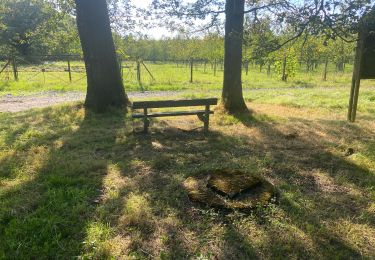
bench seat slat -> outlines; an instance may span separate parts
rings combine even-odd
[[[151,101],[143,101],[133,102],[132,107],[133,109],[154,108],[178,107],[193,106],[195,106],[216,105],[219,99],[215,98],[207,98],[209,99],[204,99],[184,100],[171,100]]]
[[[179,111],[167,112],[163,112],[151,113],[147,114],[147,117],[164,117],[175,116],[196,115],[200,114],[203,115],[205,114],[205,110],[200,110],[196,111]],[[140,113],[136,113],[131,116],[134,118],[144,118],[145,116],[145,115]],[[210,114],[212,114],[215,112],[211,111],[210,110]]]

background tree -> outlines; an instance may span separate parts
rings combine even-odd
[[[245,49],[244,54],[245,55],[244,60],[253,60],[260,66],[260,70],[262,70],[263,65],[268,64],[268,70],[270,69],[270,65],[274,62],[272,55],[270,55],[270,51],[276,49],[275,46],[278,46],[279,42],[276,36],[274,31],[272,30],[271,21],[268,17],[260,18],[256,16],[246,15],[245,23],[244,28],[244,45]]]
[[[230,113],[237,113],[246,111],[247,109],[243,96],[242,87],[242,50],[243,36],[244,16],[245,0],[226,0],[225,15],[226,18],[225,27],[224,63],[224,74],[222,96],[222,104],[225,110]]]
[[[371,5],[371,0],[363,0],[355,1],[345,0],[341,1],[331,0],[314,0],[298,1],[276,0],[261,1],[207,0],[198,0],[186,2],[182,1],[153,0],[151,9],[156,10],[155,14],[158,19],[173,17],[177,17],[182,21],[184,17],[186,21],[190,21],[187,26],[191,27],[193,23],[191,21],[198,19],[209,20],[208,24],[202,27],[206,29],[217,26],[223,21],[222,16],[225,12],[225,31],[226,35],[225,46],[225,55],[226,65],[224,69],[224,78],[222,100],[224,107],[228,112],[240,112],[244,110],[244,101],[242,96],[242,92],[240,66],[242,56],[234,46],[242,49],[242,43],[243,25],[240,26],[238,21],[243,21],[243,16],[247,13],[251,13],[256,17],[272,17],[273,22],[272,27],[275,32],[279,32],[291,28],[293,29],[290,38],[274,46],[273,51],[296,40],[306,32],[313,35],[325,34],[332,37],[350,38],[357,27],[359,19],[362,15],[370,10]],[[169,22],[176,28],[177,21],[173,20]],[[236,12],[236,16],[231,13]]]
[[[274,53],[274,56],[276,73],[280,76],[281,80],[286,81],[290,78],[294,76],[296,74],[298,66],[298,57],[297,52],[295,48],[295,46],[284,46],[283,48]]]
[[[85,103],[86,107],[98,112],[104,111],[111,107],[124,107],[129,102],[122,82],[120,70],[117,62],[115,48],[112,36],[107,6],[106,2],[101,0],[75,0],[76,4],[77,24],[84,57],[87,76],[87,91]]]
[[[76,26],[73,18],[56,9],[52,3],[42,0],[5,0],[0,3],[1,14],[0,19],[1,28],[0,33],[0,45],[8,56],[11,52],[15,55],[20,55],[26,57],[33,55],[40,55],[73,52],[78,52],[79,43]]]
[[[224,40],[223,36],[217,33],[208,33],[202,40],[200,45],[203,50],[203,55],[204,59],[205,59],[211,63],[214,74],[216,77],[217,64],[218,62],[223,60],[224,58]]]

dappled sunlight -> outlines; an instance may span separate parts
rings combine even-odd
[[[238,258],[313,257],[326,258],[332,256],[373,257],[371,247],[375,247],[373,236],[373,186],[375,181],[372,144],[370,140],[374,133],[366,119],[355,125],[331,119],[329,113],[318,113],[305,118],[312,111],[299,108],[300,113],[287,112],[274,106],[250,104],[254,112],[248,115],[234,116],[217,113],[212,117],[209,135],[204,136],[200,122],[194,117],[154,120],[149,135],[132,133],[132,125],[121,111],[113,111],[111,115],[92,115],[79,106],[66,106],[30,112],[32,117],[23,112],[7,118],[1,133],[1,166],[6,172],[1,177],[2,187],[8,187],[0,192],[2,200],[1,220],[7,230],[16,230],[13,236],[0,229],[0,235],[7,235],[7,241],[17,241],[23,236],[19,254],[37,255],[37,251],[29,250],[42,240],[27,239],[35,229],[26,227],[32,223],[38,228],[41,239],[50,239],[45,248],[48,255],[76,255],[91,258],[119,258],[125,256],[140,258],[165,257],[169,258],[214,257],[221,259]],[[234,169],[250,172],[255,171],[275,185],[281,194],[278,203],[257,208],[250,212],[224,212],[191,202],[183,186],[184,179],[213,169]],[[31,120],[40,120],[41,114],[49,114],[36,124],[24,125]],[[354,148],[354,155],[344,156],[348,147]],[[20,116],[25,119],[15,127]],[[59,236],[51,240],[55,231]],[[17,210],[15,216],[10,209]]]
[[[124,246],[121,254],[135,255],[149,257],[160,255],[176,256],[177,250],[184,252],[188,255],[198,251],[202,255],[215,255],[219,257],[263,256],[268,257],[280,255],[275,250],[282,248],[283,252],[289,254],[296,254],[296,247],[301,257],[306,254],[325,257],[331,253],[320,251],[326,240],[318,238],[325,232],[328,240],[335,235],[326,233],[328,229],[321,230],[325,222],[335,219],[337,214],[346,214],[350,213],[341,206],[358,200],[354,205],[357,209],[364,201],[363,194],[356,192],[359,188],[344,179],[338,180],[313,160],[316,148],[331,157],[337,156],[326,151],[333,142],[322,142],[324,138],[332,138],[325,132],[330,129],[321,124],[317,129],[305,126],[304,121],[290,129],[284,122],[274,121],[270,124],[253,120],[248,131],[234,119],[230,119],[229,123],[224,123],[225,127],[218,123],[223,116],[213,117],[212,134],[206,139],[197,132],[186,133],[182,130],[177,130],[173,127],[181,128],[181,120],[163,120],[160,127],[157,120],[151,134],[146,136],[136,136],[132,148],[130,163],[124,168],[123,176],[132,179],[126,181],[133,184],[131,189],[126,188],[122,196],[130,201],[120,207],[123,213],[115,223],[112,239],[128,234],[133,242],[130,246]],[[186,194],[175,200],[169,198],[171,190],[167,187],[172,183],[180,183],[184,180],[178,171],[188,176],[202,168],[229,167],[261,167],[264,175],[270,178],[282,191],[281,209],[276,208],[269,213],[261,213],[248,220],[235,217],[231,221],[239,221],[237,225],[228,226],[226,217],[208,210],[207,213],[186,202]],[[254,252],[251,246],[240,254],[233,243],[237,242],[243,245],[246,241],[258,250]],[[275,160],[284,160],[279,155],[285,156],[284,152],[291,153],[284,166],[275,164]],[[206,238],[198,244],[194,238],[203,232]],[[296,130],[300,131],[298,135],[289,140],[288,133]],[[309,152],[303,156],[294,156],[298,153],[305,150]],[[354,252],[352,247],[346,245],[346,252]],[[147,224],[138,221],[146,219],[138,216],[146,216]],[[208,156],[211,161],[201,164]],[[171,196],[178,196],[174,188]],[[132,230],[132,226],[146,228]],[[306,218],[298,219],[306,214],[311,215]],[[312,160],[313,164],[308,165],[306,160]],[[347,202],[348,195],[354,198]],[[223,135],[215,131],[220,131],[229,135]],[[269,224],[266,230],[264,221]],[[315,138],[306,138],[316,134]],[[275,234],[279,234],[275,242]],[[145,205],[145,210],[139,205]],[[163,212],[158,208],[163,206]],[[338,249],[334,247],[328,251]],[[130,193],[130,190],[139,194]],[[293,168],[294,173],[289,172]],[[172,243],[170,236],[174,238]],[[329,212],[318,212],[322,210]]]
[[[13,189],[20,189],[25,184],[34,180],[44,165],[44,161],[46,157],[48,157],[50,150],[49,148],[42,146],[33,147],[29,148],[29,151],[20,153],[20,152],[11,151],[0,156],[0,172],[5,173],[0,175],[0,188],[1,186],[0,196]],[[14,167],[15,164],[20,164],[18,163],[22,162],[18,167]]]
[[[328,229],[334,234],[339,237],[349,245],[358,251],[362,251],[364,255],[372,255],[375,245],[375,229],[373,225],[369,224],[362,220],[354,220],[350,218],[341,218],[333,222],[326,223]]]
[[[23,122],[30,122],[28,129],[17,131],[1,145],[8,159],[2,157],[1,172],[5,174],[1,176],[2,183],[7,181],[7,174],[11,177],[17,185],[8,186],[7,191],[1,190],[1,200],[0,221],[6,225],[0,229],[0,235],[6,238],[7,243],[4,241],[0,242],[1,246],[14,253],[13,258],[21,258],[25,256],[38,256],[42,249],[45,255],[56,256],[65,254],[76,255],[82,246],[80,243],[72,244],[68,241],[81,237],[85,219],[89,217],[95,205],[95,197],[107,164],[104,159],[93,153],[96,143],[95,142],[82,149],[80,142],[89,143],[90,137],[98,139],[99,133],[92,135],[86,135],[96,125],[101,121],[87,115],[81,106],[63,106],[59,107],[34,110],[27,113],[15,114],[8,118],[6,127],[14,127],[14,122],[18,122],[18,116],[25,117]],[[106,129],[106,136],[111,133]],[[39,122],[33,125],[34,120]],[[118,126],[122,128],[121,122]]]
[[[126,187],[131,188],[132,183],[132,179],[122,174],[121,171],[118,166],[113,164],[109,164],[107,167],[107,173],[103,180],[103,185],[101,199],[102,202],[105,203],[110,200],[118,199],[121,195],[121,191]]]

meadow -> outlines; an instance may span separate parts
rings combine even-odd
[[[152,121],[150,135],[133,134],[133,125],[129,116],[118,110],[99,115],[86,112],[81,102],[15,113],[0,113],[0,259],[47,258],[111,259],[123,257],[133,259],[192,259],[307,258],[311,259],[342,258],[374,258],[375,239],[375,124],[375,95],[373,87],[363,91],[356,125],[346,122],[347,91],[335,88],[324,92],[321,88],[245,92],[251,113],[235,116],[226,115],[216,110],[210,125],[211,133],[205,137],[199,128],[202,124],[194,117],[172,118]],[[254,209],[251,213],[221,211],[190,202],[182,185],[184,179],[200,172],[220,168],[238,169],[260,174],[275,184],[280,191],[280,200],[268,206]],[[173,94],[167,98],[186,98],[208,95],[204,92],[193,91]],[[355,154],[345,155],[350,147]],[[141,122],[134,122],[135,126],[141,126]]]
[[[193,83],[190,83],[190,67],[186,64],[167,63],[155,62],[145,62],[145,64],[152,75],[152,78],[144,66],[141,66],[141,83],[138,82],[136,76],[136,64],[133,62],[124,62],[122,64],[122,71],[124,83],[126,91],[137,91],[194,90],[220,90],[222,86],[222,82],[223,74],[222,65],[218,64],[216,74],[214,76],[214,69],[209,62],[205,67],[202,63],[194,65],[193,76]],[[71,62],[72,80],[70,83],[67,62],[47,62],[39,65],[27,64],[19,64],[19,81],[14,81],[12,71],[9,69],[0,74],[0,95],[11,94],[15,95],[48,91],[57,91],[61,92],[72,91],[79,91],[84,92],[86,88],[86,80],[84,66],[82,62],[77,61]],[[250,65],[248,76],[243,69],[243,86],[245,90],[275,88],[311,88],[315,87],[330,88],[337,87],[337,88],[350,86],[352,74],[352,67],[349,63],[343,72],[337,72],[334,65],[330,63],[327,76],[327,81],[322,81],[323,73],[323,65],[319,66],[316,70],[307,72],[304,66],[298,68],[295,76],[289,78],[287,82],[280,81],[281,76],[276,73],[272,67],[270,75],[267,75],[267,68],[264,66],[261,72],[258,65]],[[371,86],[372,82],[364,81],[362,87]]]
[[[166,118],[152,121],[149,135],[133,133],[133,128],[138,129],[143,122],[133,121],[124,111],[114,110],[104,114],[92,114],[79,102],[14,113],[0,113],[0,259],[47,259],[54,258],[103,259],[298,259],[375,259],[375,89],[373,81],[365,81],[361,90],[357,122],[353,124],[346,121],[346,112],[350,85],[350,68],[344,73],[333,73],[327,82],[321,81],[321,72],[309,73],[300,72],[287,83],[281,82],[276,75],[268,76],[253,66],[248,76],[244,75],[244,95],[250,110],[248,114],[226,115],[217,107],[210,123],[210,132],[206,137],[201,130],[201,122],[194,117]],[[181,183],[188,177],[213,169],[236,169],[261,175],[273,183],[279,191],[281,198],[265,207],[257,207],[252,212],[223,211],[191,202]],[[150,90],[184,90],[168,92],[168,96],[151,98],[192,98],[220,96],[221,71],[214,77],[200,68],[196,71],[197,83],[189,83],[188,68],[176,68],[175,64],[166,65],[148,64],[159,83],[144,83],[144,88]],[[43,91],[84,91],[85,83],[61,85],[46,78],[46,83],[23,80],[20,73],[20,82],[2,82],[1,94],[25,94]],[[136,80],[130,90],[140,90]],[[59,72],[66,77],[66,72]]]

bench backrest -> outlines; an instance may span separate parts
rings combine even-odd
[[[208,99],[202,99],[182,100],[172,100],[152,101],[145,101],[133,102],[132,107],[134,108],[133,109],[154,108],[176,107],[196,106],[215,105],[216,105],[219,99],[215,98],[210,98]]]

